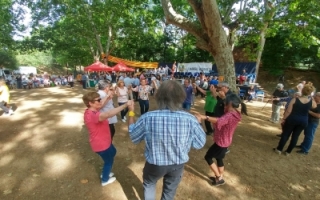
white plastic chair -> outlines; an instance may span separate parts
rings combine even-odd
[[[257,91],[255,97],[257,101],[258,101],[260,98],[263,103],[264,97],[264,92],[262,91]]]

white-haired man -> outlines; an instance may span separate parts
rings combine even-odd
[[[279,83],[278,85],[277,83],[276,89],[273,93],[272,109],[272,113],[271,117],[269,121],[271,121],[273,123],[278,123],[280,118],[280,109],[282,104],[279,99],[285,97],[289,96],[288,95],[284,90],[284,88],[283,84]]]

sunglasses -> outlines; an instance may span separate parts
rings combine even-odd
[[[100,103],[101,99],[101,98],[93,100],[96,101]]]

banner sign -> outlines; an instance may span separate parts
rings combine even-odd
[[[209,73],[212,69],[212,63],[178,63],[177,71],[180,72],[192,72],[190,73],[200,72]]]

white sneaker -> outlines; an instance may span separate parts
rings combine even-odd
[[[123,120],[121,121],[125,123],[127,121],[125,119],[121,119]]]
[[[109,173],[109,178],[113,177],[114,175],[114,173],[112,172]],[[100,178],[102,178],[102,174],[101,173]]]
[[[8,116],[12,115],[8,112],[9,113],[3,113],[3,116]]]
[[[127,120],[126,116],[124,116],[124,120]]]
[[[9,111],[9,115],[12,115],[14,112],[11,108]]]
[[[115,177],[110,177],[112,178],[108,178],[110,179],[106,182],[101,182],[101,185],[104,186],[105,186],[114,182],[116,179]]]

